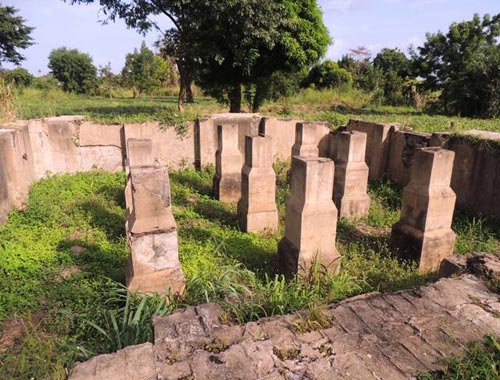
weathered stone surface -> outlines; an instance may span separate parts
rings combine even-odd
[[[145,293],[157,292],[162,293],[180,293],[184,290],[185,281],[179,260],[177,230],[171,207],[171,198],[168,171],[165,167],[138,166],[130,168],[130,179],[126,191],[131,199],[132,206],[128,216],[126,226],[131,255],[127,267],[127,285],[130,290]]]
[[[242,156],[238,147],[238,124],[232,124],[230,125],[218,125],[218,147],[216,155],[216,173],[214,179],[214,194],[217,199],[223,202],[235,202],[239,201],[241,194],[241,172],[243,164]]]
[[[301,157],[293,156],[292,161],[292,187],[291,194],[287,202],[285,229],[285,235],[278,247],[278,265],[281,272],[288,274],[307,272],[312,263],[316,260],[330,270],[335,271],[339,264],[340,256],[335,246],[337,218],[337,210],[333,201],[334,162],[328,158]]]
[[[276,231],[278,227],[278,215],[275,198],[276,188],[276,176],[273,169],[272,138],[263,136],[246,136],[246,149],[245,162],[241,174],[241,198],[238,204],[238,218],[240,227],[243,231],[248,232]]]
[[[332,133],[331,138],[333,140],[331,156],[335,163],[334,196],[334,201],[339,212],[339,217],[354,220],[362,218],[368,215],[370,204],[370,199],[367,193],[368,179],[368,175],[369,169],[365,162],[366,141],[367,137],[366,133],[352,131],[350,132],[344,132]]]
[[[127,141],[127,163],[129,167],[153,166],[155,163],[153,151],[153,143],[151,139],[145,139],[129,138]]]
[[[249,135],[253,136],[258,134],[259,123],[262,117],[260,114],[250,113],[222,113],[220,114],[214,114],[206,118],[198,119],[195,123],[195,151],[196,167],[201,168],[209,164],[216,165],[216,152],[218,148],[218,142],[217,129],[219,125],[237,125],[238,141],[237,145],[243,163],[245,151],[245,136]]]
[[[294,156],[309,157],[319,157],[319,149],[316,140],[318,125],[317,123],[300,122],[296,124],[295,135],[295,143],[292,147],[291,153],[292,157]]]
[[[440,148],[424,148],[417,151],[414,165],[410,182],[403,192],[401,215],[400,221],[393,226],[391,238],[393,247],[397,249],[402,258],[418,260],[420,270],[425,271],[438,270],[443,259],[453,254],[455,239],[455,234],[451,228],[451,224],[454,211],[456,197],[450,186],[452,172],[454,153]]]
[[[360,120],[350,120],[346,127],[348,131],[356,130],[367,134],[366,162],[369,168],[369,178],[372,180],[377,180],[382,178],[386,171],[389,149],[389,132],[392,125],[388,124],[383,124],[368,122]]]
[[[397,126],[392,126],[389,137],[390,144],[389,148],[387,166],[386,170],[389,178],[394,181],[405,186],[410,182],[411,169],[413,166],[415,153],[418,149],[430,146],[431,135],[426,133],[418,133],[410,129]]]
[[[130,177],[131,177],[133,209],[129,220],[130,232],[135,235],[151,233],[167,232],[176,229],[176,225],[171,208],[171,199],[169,178],[167,169],[163,167],[136,167],[130,169]]]
[[[217,305],[209,304],[180,310],[168,316],[154,319],[155,341],[153,348],[148,344],[132,347],[111,355],[103,355],[76,365],[70,375],[69,380],[87,380],[150,379],[178,380],[185,379],[199,379],[284,380],[291,379],[414,380],[419,373],[442,368],[442,359],[463,353],[466,343],[480,339],[487,333],[500,334],[500,327],[498,295],[489,291],[481,279],[472,275],[465,275],[459,278],[443,279],[434,284],[416,290],[385,294],[376,293],[353,298],[331,306],[322,311],[324,318],[334,321],[332,326],[309,332],[297,332],[294,327],[300,318],[296,315],[267,318],[241,326],[227,326],[218,322],[222,311]],[[141,364],[132,371],[137,359]]]

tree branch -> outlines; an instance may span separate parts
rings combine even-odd
[[[155,0],[151,0],[151,3],[158,8],[158,10],[169,18],[177,29],[180,31],[181,31],[181,29],[180,25],[173,15],[169,12],[163,7],[159,4],[159,2]]]

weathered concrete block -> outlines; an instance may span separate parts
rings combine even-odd
[[[326,158],[302,157],[292,157],[292,187],[291,194],[287,202],[285,234],[278,247],[278,264],[280,272],[288,275],[298,273],[305,274],[315,260],[332,272],[338,269],[340,256],[335,246],[337,219],[337,210],[333,201],[334,164],[332,160]]]
[[[368,122],[360,120],[350,120],[346,127],[349,132],[354,130],[366,133],[367,137],[366,162],[369,168],[369,178],[372,180],[377,180],[382,178],[386,171],[389,148],[389,133],[392,125],[388,124],[380,124]]]
[[[180,264],[178,254],[178,247],[177,228],[172,212],[169,180],[167,168],[161,167],[142,166],[130,168],[130,178],[132,201],[133,206],[126,225],[131,254],[127,269],[127,285],[130,290],[144,293],[155,292],[164,293],[170,290],[175,293],[183,292],[185,281]]]
[[[137,236],[132,234],[129,238],[129,242],[131,251],[131,256],[127,266],[127,286],[129,290],[144,293],[166,293],[170,290],[174,293],[182,293],[185,285],[185,279],[180,264],[178,254],[178,238],[176,229],[168,232],[139,235]]]
[[[132,197],[133,209],[129,219],[130,232],[135,235],[150,233],[168,232],[176,229],[176,225],[171,208],[171,201],[169,177],[167,169],[163,167],[132,167],[130,173],[132,188]]]
[[[291,153],[292,157],[294,156],[309,157],[319,157],[319,150],[318,145],[316,141],[317,129],[318,127],[316,123],[310,123],[302,122],[296,124],[295,135],[295,143],[292,147]]]
[[[454,153],[450,151],[435,147],[421,149],[416,152],[410,183],[404,188],[400,221],[392,227],[392,244],[403,258],[419,260],[420,271],[431,271],[439,269],[442,260],[453,254],[455,239],[455,235],[451,228],[456,198],[455,194],[450,186],[453,165]]]
[[[421,148],[428,147],[430,144],[431,135],[424,133],[418,133],[408,128],[404,128],[397,126],[393,126],[389,135],[390,145],[388,155],[388,159],[386,171],[389,178],[394,181],[405,186],[410,181],[411,169],[413,165],[415,152]]]
[[[245,136],[249,135],[254,136],[258,134],[259,123],[262,118],[260,114],[248,113],[223,113],[219,114],[214,114],[207,118],[198,119],[195,123],[195,138],[194,142],[195,146],[195,166],[200,169],[208,164],[216,164],[216,154],[218,147],[218,131],[217,129],[219,125],[237,125],[238,135],[238,149],[241,155],[241,160],[243,163],[245,151]]]
[[[241,154],[238,147],[238,125],[235,124],[231,125],[218,125],[218,147],[216,155],[216,173],[214,179],[214,194],[217,199],[223,202],[235,202],[239,201],[241,194],[241,173],[243,162]]]
[[[276,176],[272,167],[273,161],[272,138],[261,136],[246,136],[246,147],[245,164],[243,167],[241,175],[241,198],[238,204],[238,218],[241,229],[246,232],[277,231],[278,226],[278,215],[275,198],[276,188]]]
[[[354,220],[362,218],[368,215],[370,204],[370,198],[367,193],[368,177],[369,169],[365,162],[365,156],[367,136],[366,133],[353,131],[349,132],[340,132],[331,134],[334,148],[331,157],[335,163],[334,196],[334,202],[339,211],[339,217]]]

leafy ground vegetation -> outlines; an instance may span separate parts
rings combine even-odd
[[[0,379],[64,379],[69,365],[76,360],[152,339],[151,316],[155,314],[164,315],[178,307],[210,301],[220,302],[226,311],[227,322],[243,322],[267,316],[293,312],[299,309],[309,309],[312,316],[324,304],[368,291],[390,291],[418,286],[434,278],[432,274],[424,276],[417,273],[414,265],[395,260],[388,247],[389,228],[399,217],[400,187],[385,181],[369,184],[373,202],[370,214],[364,221],[356,223],[339,222],[337,240],[342,257],[342,271],[340,275],[329,277],[323,274],[322,268],[314,268],[305,279],[289,282],[276,275],[276,248],[283,231],[273,234],[246,234],[239,231],[234,205],[224,205],[211,197],[212,168],[201,172],[188,169],[171,173],[171,179],[174,213],[179,226],[181,262],[187,279],[186,293],[168,303],[160,297],[141,298],[128,294],[123,286],[125,261],[128,254],[124,234],[124,175],[96,172],[52,177],[41,181],[32,187],[27,210],[11,212],[8,222],[0,227],[0,324],[5,333],[0,340]],[[496,251],[500,248],[498,223],[486,218],[474,218],[458,212],[453,223],[458,234],[457,249],[461,253],[473,250]],[[284,217],[285,201],[289,191],[288,166],[282,163],[275,166],[278,176],[278,200],[281,222]]]

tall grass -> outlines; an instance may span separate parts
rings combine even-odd
[[[5,79],[0,77],[0,123],[10,122],[16,120],[16,101],[13,89],[13,85],[6,82]]]

